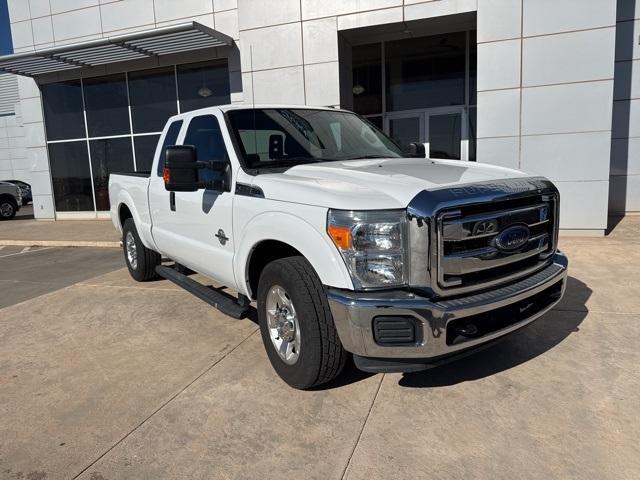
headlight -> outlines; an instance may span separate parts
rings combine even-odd
[[[346,264],[356,288],[370,288],[406,285],[406,268],[405,264],[406,246],[406,210],[364,211],[352,211],[330,210],[328,214],[327,232],[340,252]]]

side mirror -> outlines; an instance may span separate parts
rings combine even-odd
[[[197,160],[196,151],[195,147],[188,145],[172,146],[167,147],[165,157],[165,163],[163,171],[163,175],[166,191],[189,192],[193,192],[198,190],[201,186],[198,177],[199,166]]]
[[[413,142],[408,145],[407,152],[408,156],[414,158],[426,158],[426,152],[424,143]]]

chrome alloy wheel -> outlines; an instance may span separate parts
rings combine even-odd
[[[14,210],[13,205],[9,202],[5,202],[1,204],[0,205],[0,215],[3,217],[7,217],[7,218],[14,214]]]
[[[270,290],[266,299],[266,305],[267,321],[271,340],[280,358],[287,364],[291,365],[295,364],[298,359],[300,352],[301,339],[298,318],[291,298],[285,289],[275,284]]]
[[[128,231],[126,235],[125,242],[126,253],[128,262],[132,269],[136,270],[138,265],[137,254],[137,248],[136,244],[135,239],[131,231]]]

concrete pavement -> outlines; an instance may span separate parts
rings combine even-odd
[[[118,234],[110,220],[86,220],[50,221],[35,220],[28,212],[22,215],[22,209],[13,220],[0,222],[0,246],[32,246],[55,247],[118,247],[120,239]],[[33,207],[23,207],[28,209]]]
[[[118,249],[82,249],[39,247],[17,247],[0,245],[0,290],[0,308],[24,301],[87,279],[122,267],[122,251]]]
[[[229,319],[168,282],[134,283],[123,268],[0,310],[0,474],[0,478],[81,478],[85,479],[176,478],[308,478],[312,479],[467,478],[514,479],[564,478],[633,479],[640,477],[640,459],[638,406],[640,345],[640,238],[624,233],[637,228],[637,220],[621,224],[609,238],[561,238],[561,246],[571,258],[571,277],[565,300],[545,317],[490,349],[437,369],[417,374],[366,375],[352,369],[335,384],[310,392],[293,391],[278,379],[268,363],[254,321]],[[0,257],[0,278],[4,278],[3,261]]]

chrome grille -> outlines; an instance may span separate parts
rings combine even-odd
[[[436,218],[436,232],[437,240],[433,246],[437,250],[435,272],[432,278],[437,279],[437,290],[444,294],[456,294],[480,289],[492,286],[524,276],[546,265],[548,257],[554,252],[556,240],[557,198],[554,194],[537,194],[514,199],[490,203],[469,205],[439,212]],[[499,242],[506,230],[515,225],[522,227],[520,231],[528,231],[526,236],[522,236],[522,243],[513,249],[507,248]]]

